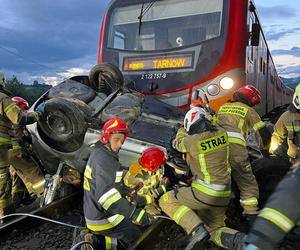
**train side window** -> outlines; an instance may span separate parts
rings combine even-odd
[[[259,67],[261,73],[263,70],[263,61],[262,57],[260,57],[260,60]]]
[[[265,76],[266,72],[266,63],[267,62],[263,61],[263,73]]]

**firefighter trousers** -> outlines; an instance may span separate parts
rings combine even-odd
[[[232,176],[237,185],[240,192],[240,203],[244,210],[244,214],[251,214],[255,213],[258,209],[258,205],[259,191],[257,182],[255,177],[252,171],[250,163],[248,157],[248,151],[245,146],[234,143],[230,143],[230,157],[229,159],[232,171]]]
[[[13,181],[12,184],[12,189],[13,193],[24,190],[24,185],[21,183],[23,182],[30,193],[35,193],[38,197],[44,190],[44,182],[45,184],[44,176],[38,165],[30,158],[23,158],[21,149],[18,144],[13,146],[13,148],[9,150],[8,155],[8,160],[11,167],[11,172],[16,172],[12,176]]]
[[[183,187],[176,190],[178,191],[175,195],[175,191],[168,192],[161,197],[159,201],[160,206],[164,212],[186,231],[187,234],[191,234],[196,227],[200,224],[203,223],[210,234],[212,240],[216,245],[227,248],[222,241],[222,234],[230,235],[234,236],[238,231],[225,227],[225,213],[228,207],[219,207],[210,205],[202,202],[195,198],[194,194],[197,194],[197,192],[194,188],[193,192],[191,187]]]
[[[97,249],[112,249],[107,247],[104,248],[102,244],[108,245],[108,241],[117,239],[118,240],[123,241],[121,242],[125,244],[123,245],[129,246],[137,239],[142,235],[142,233],[136,225],[132,223],[129,219],[125,218],[123,221],[116,226],[111,229],[107,230],[99,231],[92,231],[92,233],[97,240],[94,239],[94,248]],[[113,242],[111,242],[115,245],[117,243]]]
[[[12,180],[10,172],[10,165],[12,165],[16,171],[18,176],[20,177],[24,183],[28,185],[29,190],[39,194],[43,192],[44,184],[44,178],[42,173],[38,166],[34,162],[29,159],[22,158],[21,154],[21,150],[11,149],[11,145],[1,145],[0,148],[0,209],[2,209],[12,205],[12,191],[17,192],[25,189],[16,185],[22,185],[22,182],[15,180],[13,181],[14,185],[14,190],[12,190]]]

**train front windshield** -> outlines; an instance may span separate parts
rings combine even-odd
[[[117,8],[113,10],[110,20],[107,48],[129,51],[158,51],[178,48],[179,47],[191,46],[220,36],[222,24],[223,4],[223,0],[165,0],[161,1],[149,1],[142,4],[131,5]]]

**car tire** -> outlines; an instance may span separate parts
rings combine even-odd
[[[82,144],[87,127],[85,120],[84,112],[73,102],[69,99],[63,98],[54,98],[49,100],[45,104],[45,111],[38,123],[38,130],[41,137],[44,142],[51,147],[59,151],[66,152],[72,152],[80,148]]]
[[[119,69],[119,68],[112,64],[108,63],[102,63],[104,64],[99,64],[94,66],[91,70],[89,74],[89,80],[91,85],[93,89],[99,92],[105,93],[107,96],[115,90],[123,86],[124,82],[124,78],[122,73]]]

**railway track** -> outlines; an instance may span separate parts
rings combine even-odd
[[[78,234],[80,230],[39,220],[31,217],[21,216],[7,223],[0,227],[0,249],[6,250],[19,249],[29,250],[42,249],[69,249],[75,244],[74,240]],[[159,218],[149,227],[145,229],[143,235],[132,245],[127,249],[134,250],[142,249],[145,250],[181,250],[186,243],[186,237],[182,229],[171,220]],[[78,200],[82,200],[82,193],[78,192],[58,200],[45,207],[33,210],[30,214],[38,216],[42,216],[56,220],[61,222],[80,226],[84,226],[84,224],[81,207]],[[277,249],[284,250],[300,249],[300,239],[297,234],[293,234],[280,243]],[[235,219],[234,212],[232,212],[227,215],[231,217],[229,223],[237,228],[241,227],[239,219]],[[204,250],[220,250],[221,248],[216,247],[212,242],[208,242]],[[235,207],[230,207],[230,210],[235,210]]]
[[[59,225],[41,220],[34,217],[24,216],[18,216],[16,217],[12,217],[12,219],[0,227],[0,249],[70,249],[73,243],[74,228],[67,227],[62,225]],[[17,213],[28,213],[33,216],[40,216],[58,221],[62,223],[77,225],[84,224],[83,219],[80,212],[81,208],[79,204],[82,199],[82,192],[76,192],[53,202],[47,206],[40,208],[36,208],[39,202],[37,201],[30,206],[18,209]]]

